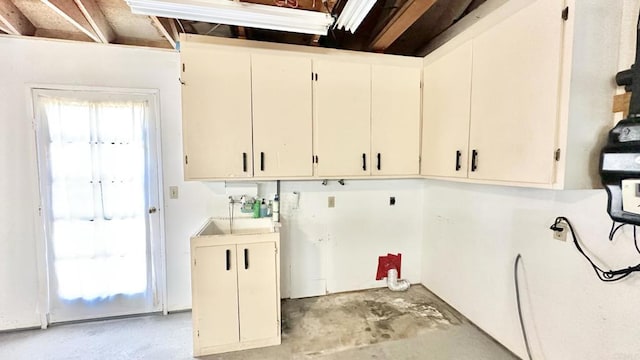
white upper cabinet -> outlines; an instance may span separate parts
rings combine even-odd
[[[255,177],[301,177],[313,175],[312,152],[312,62],[310,58],[261,54],[251,54],[253,133],[253,160]]]
[[[183,94],[183,121],[185,164],[185,179],[194,180],[248,178],[269,179],[342,178],[412,176],[419,176],[421,89],[421,59],[377,54],[361,54],[352,52],[233,40],[193,35],[181,35]]]
[[[620,3],[595,0],[568,1],[568,8],[563,0],[511,0],[486,16],[425,58],[422,154],[421,174],[430,177],[444,177],[482,183],[561,189],[593,188],[599,186],[598,159],[601,143],[612,124],[611,98],[615,93],[615,85],[612,80],[617,70],[617,59],[611,55],[619,45],[619,27]]]
[[[469,177],[473,179],[549,184],[553,182],[556,143],[555,134],[558,121],[559,88],[562,54],[563,19],[560,15],[563,7],[561,0],[538,0],[473,39],[473,53],[470,144],[471,153]]]
[[[371,65],[364,63],[333,61],[321,59],[314,62],[314,72],[317,76],[314,88],[315,128],[315,154],[318,158],[317,167],[317,176],[362,176],[370,174],[370,155],[371,95]]]
[[[185,179],[238,178],[252,176],[251,79],[250,57],[248,53],[225,51],[217,48],[195,43],[183,42],[181,47],[182,69],[182,95],[183,117],[184,163]]]
[[[467,169],[471,93],[472,46],[471,42],[467,42],[424,67],[423,96],[422,150],[421,165],[421,174],[429,176],[467,178]]]
[[[420,111],[421,93],[420,86],[421,68],[415,67],[373,64],[371,72],[371,174],[388,176],[395,175],[417,175],[419,171],[420,133]]]

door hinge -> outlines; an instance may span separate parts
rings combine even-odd
[[[562,18],[564,21],[568,20],[569,14],[569,8],[568,6],[564,8],[562,12]]]
[[[185,155],[185,164],[188,165],[188,155]]]
[[[182,72],[185,72],[186,68],[186,67],[185,63],[182,63]]]
[[[555,152],[554,156],[555,160],[555,161],[559,161],[560,159],[561,151],[559,147]]]

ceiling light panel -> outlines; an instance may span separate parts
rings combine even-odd
[[[321,12],[312,11],[225,0],[126,0],[134,14],[148,15],[230,25],[311,34],[326,35],[328,30],[334,21],[331,15]]]
[[[336,22],[336,28],[345,30],[354,33],[375,4],[376,0],[348,0]]]

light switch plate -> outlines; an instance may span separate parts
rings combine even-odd
[[[179,195],[178,191],[178,187],[176,186],[171,186],[170,185],[169,190],[170,199],[178,199]]]

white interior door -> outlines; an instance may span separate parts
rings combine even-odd
[[[37,127],[42,209],[46,239],[49,300],[48,309],[50,323],[160,311],[162,307],[157,285],[160,229],[158,190],[158,173],[156,151],[155,96],[148,94],[65,91],[33,89]]]

